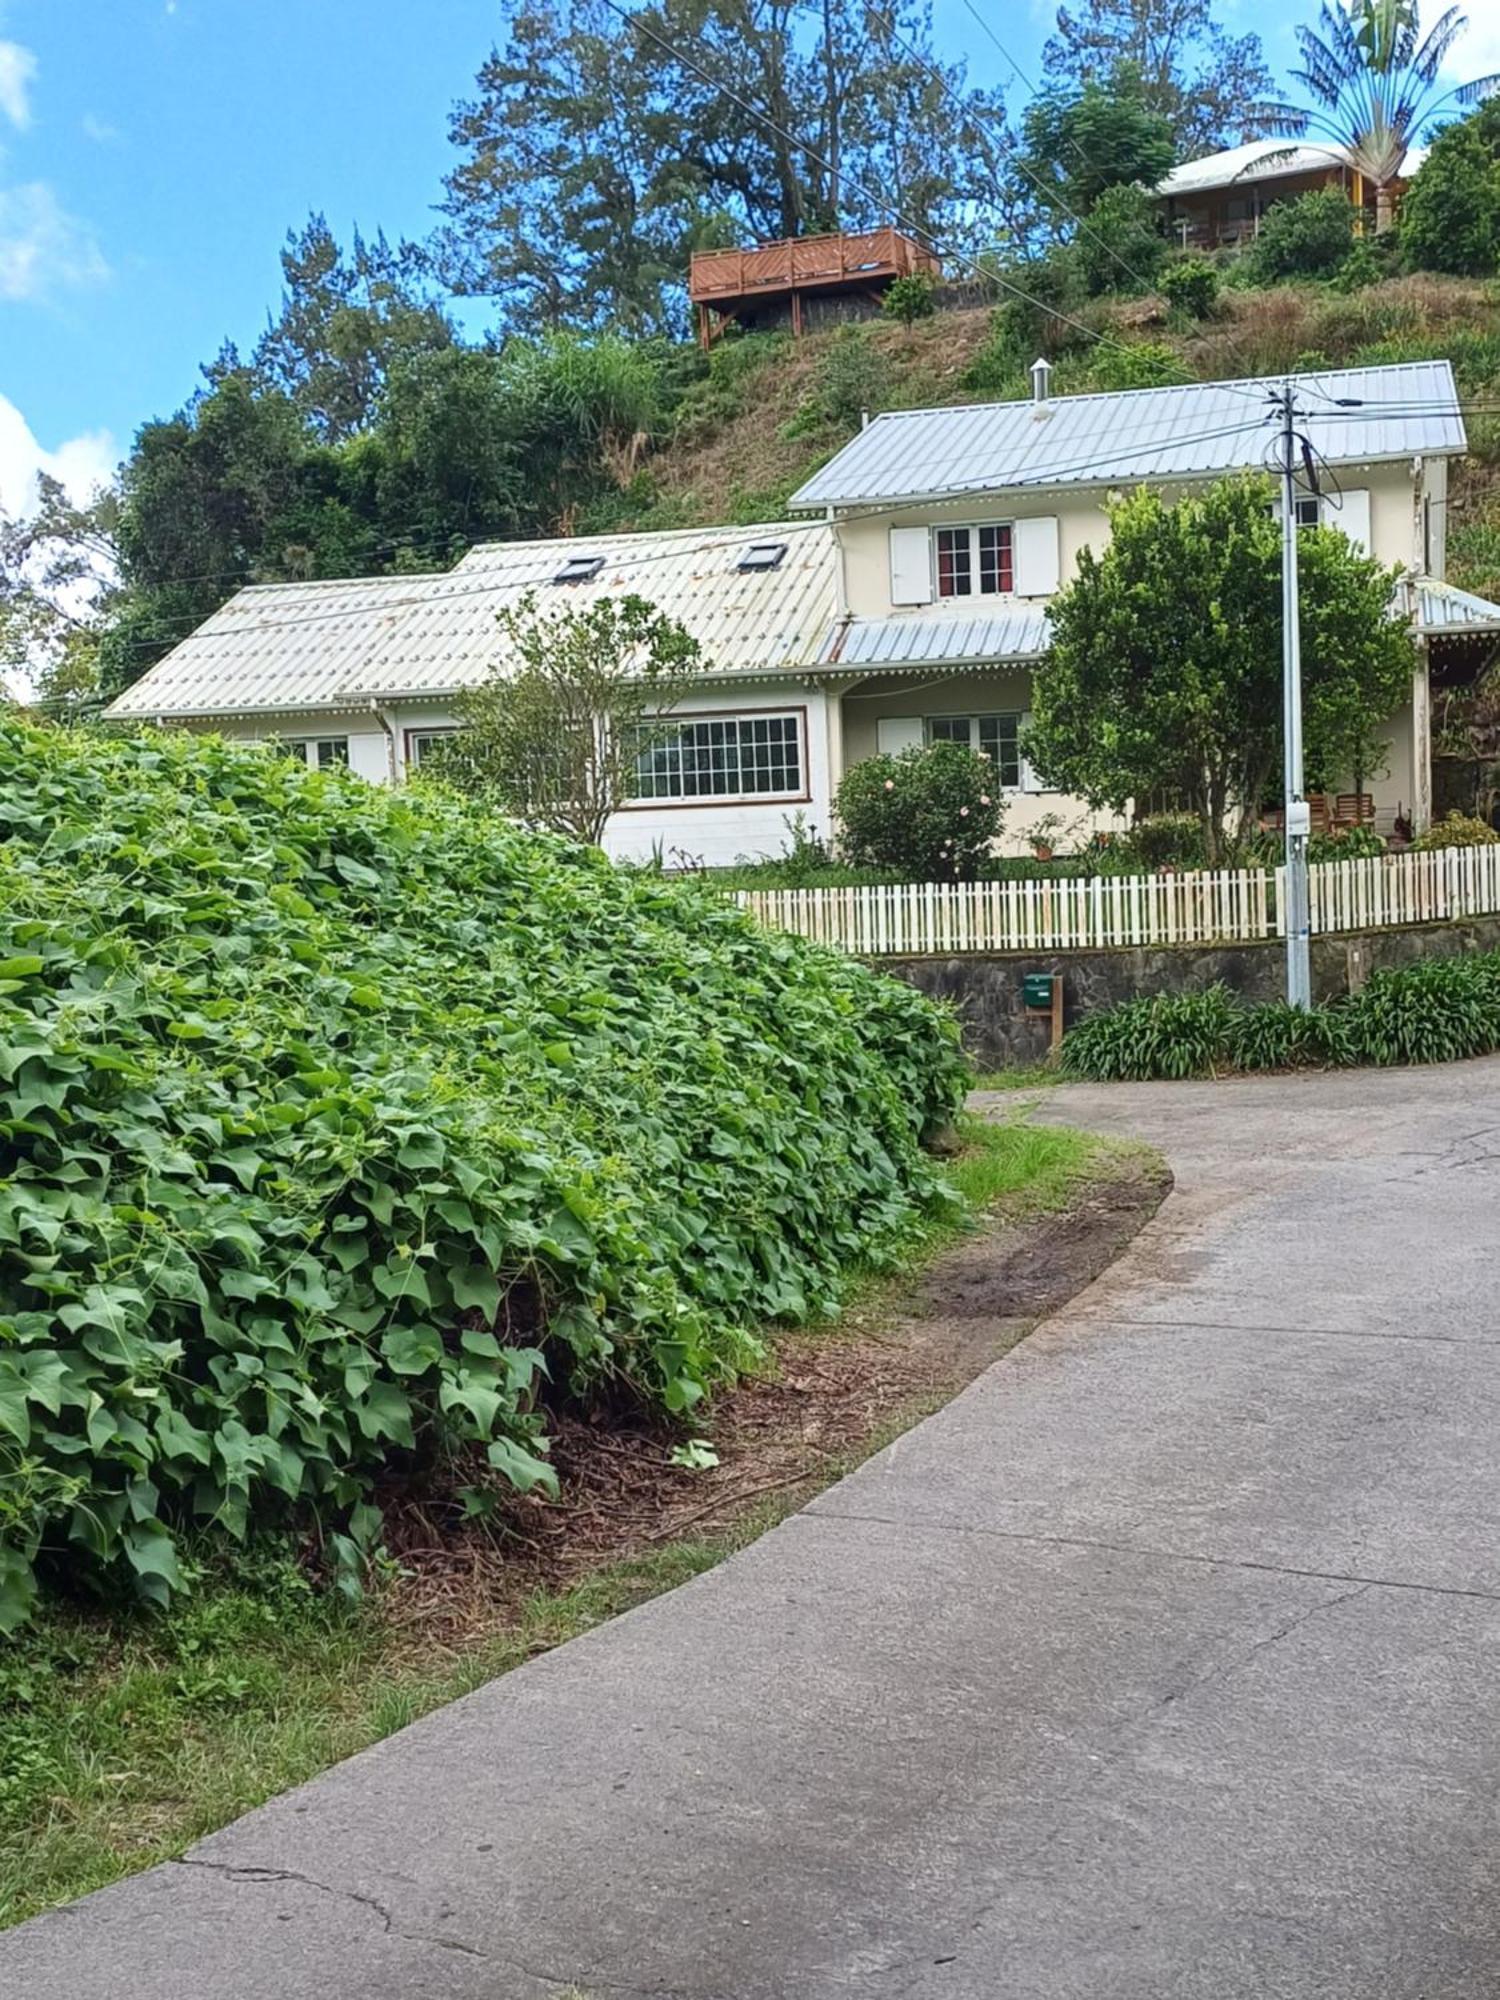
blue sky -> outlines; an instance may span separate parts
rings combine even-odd
[[[342,239],[353,223],[394,236],[424,234],[449,160],[446,117],[504,24],[497,0],[0,0],[0,504],[17,509],[38,465],[83,485],[112,468],[141,421],[179,407],[224,339],[252,344],[279,289],[278,253],[287,229],[321,207]],[[938,0],[936,39],[946,53],[967,55],[975,78],[1004,83],[1012,105],[1024,94],[956,0]],[[1034,77],[1051,16],[1043,0],[993,5],[995,30]],[[1254,19],[1276,68],[1284,65],[1304,0],[1219,7],[1227,26]],[[1491,32],[1471,34],[1465,56],[1477,59]],[[1495,0],[1473,0],[1473,14],[1483,19]]]

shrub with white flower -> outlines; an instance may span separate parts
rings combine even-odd
[[[892,870],[911,880],[973,880],[1000,829],[1005,801],[994,789],[994,767],[989,758],[956,743],[940,742],[896,756],[879,756],[855,765],[845,774],[834,803],[842,856],[854,865]]]

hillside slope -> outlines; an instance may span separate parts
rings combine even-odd
[[[995,313],[982,308],[945,312],[911,328],[881,321],[807,336],[759,335],[722,343],[679,409],[672,433],[621,495],[580,527],[664,526],[775,519],[792,491],[855,432],[862,412],[1025,395],[1025,361],[997,328]],[[1421,275],[1394,280],[1345,294],[1323,284],[1224,290],[1215,319],[1185,326],[1172,320],[1161,298],[1124,299],[1091,310],[1101,342],[1083,340],[1055,357],[1058,393],[1438,357],[1452,358],[1465,402],[1500,403],[1500,294],[1489,284]],[[1486,594],[1500,593],[1500,423],[1477,413],[1469,418],[1471,456],[1459,469],[1451,499],[1448,570],[1456,582]]]

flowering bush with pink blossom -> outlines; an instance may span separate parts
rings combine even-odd
[[[834,803],[842,858],[856,866],[896,870],[908,879],[943,881],[974,879],[1001,826],[1004,808],[994,764],[986,757],[952,742],[939,742],[895,756],[877,756],[855,765],[845,774]]]

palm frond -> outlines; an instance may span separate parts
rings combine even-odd
[[[1423,83],[1430,86],[1435,80],[1449,51],[1468,26],[1468,22],[1460,7],[1455,5],[1447,10],[1432,27],[1409,65]]]

